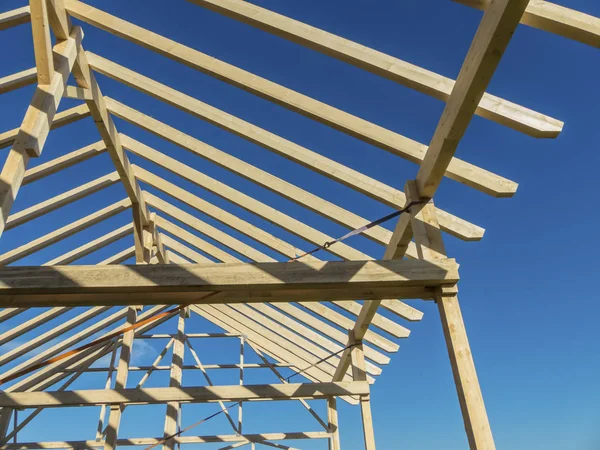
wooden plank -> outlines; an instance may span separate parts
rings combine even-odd
[[[26,113],[18,133],[0,174],[0,235],[4,230],[5,224],[15,199],[20,188],[23,177],[31,156],[39,155],[42,150],[59,103],[76,55],[77,42],[82,39],[82,33],[80,27],[75,27],[71,39],[59,43],[54,47],[54,51],[59,61],[51,84],[38,86]]]
[[[360,402],[365,450],[374,450],[376,449],[373,425],[373,421],[370,400],[370,395],[361,396]],[[351,350],[353,377],[355,382],[366,381],[366,374],[364,356],[362,346],[362,342],[359,341]],[[351,331],[349,342],[354,340],[353,334]]]
[[[530,0],[530,1],[521,19],[520,23],[549,32],[598,48],[600,48],[600,18],[595,17],[557,4],[542,0]],[[480,9],[486,9],[490,3],[490,0],[453,0],[463,4]]]
[[[25,6],[13,10],[2,13],[0,13],[0,31],[22,24],[30,22],[30,10],[29,6]]]
[[[185,94],[103,58],[88,52],[91,67],[102,73],[211,123],[326,176],[380,201],[392,207],[399,208],[404,205],[404,196],[402,192],[329,159],[213,107]],[[206,155],[209,149],[208,157],[224,157],[218,150],[209,148],[198,141],[118,102],[113,100],[106,105],[112,113],[192,151]],[[483,229],[441,210],[439,215],[445,230],[464,240],[478,240],[483,234]],[[262,180],[262,184],[270,190],[281,191],[281,187],[273,186],[274,180],[266,178],[261,171],[246,175],[247,170],[241,168],[237,172],[253,181]],[[355,216],[344,213],[338,209],[327,215],[350,228],[357,228]],[[310,206],[315,200],[304,199],[305,194],[297,191],[284,195],[297,202],[303,199],[302,204],[310,207],[317,212],[322,209],[327,210],[331,207]],[[235,161],[237,167],[243,162],[229,157],[229,161],[216,162],[229,170],[230,161]],[[387,239],[377,234],[378,239]]]
[[[162,191],[202,213],[207,215],[257,241],[266,245],[289,258],[302,253],[302,251],[269,233],[206,201],[140,167],[134,165],[134,171],[137,178],[153,187]],[[243,255],[253,260],[266,261],[276,261],[274,259],[248,245],[232,239],[228,234],[173,206],[145,190],[144,195],[149,205],[178,220]]]
[[[25,408],[42,407],[83,406],[131,404],[155,404],[173,401],[192,403],[199,403],[225,401],[254,401],[304,399],[319,399],[334,395],[338,396],[347,395],[367,395],[369,391],[367,382],[351,382],[302,383],[290,384],[212,386],[128,389],[67,391],[61,392],[0,392],[0,407],[21,407]]]
[[[294,432],[272,433],[249,434],[194,436],[180,436],[173,438],[177,444],[196,444],[205,443],[249,441],[261,443],[267,440],[326,439],[330,436],[328,432],[320,431],[322,432]],[[26,442],[14,444],[7,444],[2,447],[8,450],[31,450],[54,449],[90,449],[103,447],[105,443],[92,440],[87,441],[31,442]],[[139,438],[117,439],[117,446],[144,446],[157,445],[162,442],[162,438]]]
[[[49,309],[41,313],[29,320],[25,322],[15,326],[4,333],[0,334],[0,346],[10,341],[16,339],[26,333],[71,310],[71,308],[59,307]]]
[[[107,265],[118,264],[127,260],[135,256],[135,248],[136,247],[132,246],[110,257],[105,259],[98,263],[99,266]]]
[[[193,3],[291,41],[354,65],[360,68],[444,101],[448,98],[453,87],[454,80],[349,40],[250,3],[239,0],[189,0]],[[495,96],[485,93],[475,113],[481,116],[535,137],[544,138],[555,138],[562,129],[563,123],[557,120]]]
[[[161,291],[180,292],[210,292],[236,290],[251,291],[289,289],[330,289],[352,287],[386,288],[409,287],[436,287],[455,284],[459,280],[457,266],[453,258],[432,262],[412,260],[374,261],[331,261],[280,263],[256,263],[196,264],[183,270],[175,266],[156,267],[140,266],[113,266],[109,267],[81,266],[28,267],[24,266],[5,267],[0,269],[0,296],[10,295],[39,294],[45,295],[60,294],[89,294],[119,292],[123,293],[148,292],[160,287]]]
[[[84,104],[64,110],[64,111],[56,113],[50,126],[51,130],[65,126],[90,116],[90,112],[88,106]],[[0,148],[4,148],[12,146],[19,133],[19,127],[2,133],[0,133]]]
[[[31,68],[0,78],[0,95],[20,88],[29,85],[34,84],[37,80],[37,68]]]
[[[117,372],[115,382],[115,389],[125,389],[126,387],[129,371],[129,366],[135,333],[134,329],[128,331],[123,335],[119,360],[117,364]],[[110,409],[104,449],[113,450],[116,448],[116,443],[123,409],[122,405],[111,405]],[[137,320],[137,312],[136,307],[130,306],[127,311],[127,318],[125,326],[133,326]]]
[[[5,231],[28,222],[43,215],[67,205],[112,185],[119,181],[119,177],[117,172],[113,172],[65,192],[54,197],[17,212],[10,215],[6,223]]]
[[[232,262],[239,261],[238,259],[233,257],[226,252],[202,239],[182,228],[174,224],[161,216],[156,216],[156,222],[157,226],[167,232],[179,237],[187,243],[202,251],[207,252],[217,258],[221,262]],[[164,239],[166,236],[162,235]]]
[[[61,240],[117,214],[129,208],[131,205],[130,199],[124,199],[85,217],[62,227],[47,234],[39,238],[33,240],[1,255],[0,256],[0,265],[7,265],[33,253],[49,246]]]
[[[519,22],[528,3],[527,0],[495,1],[485,12],[462,66],[451,94],[437,126],[426,154],[420,166],[416,179],[418,189],[421,197],[432,198],[452,160],[460,140],[464,134],[482,97]]]
[[[29,0],[33,39],[33,43],[37,72],[38,85],[50,85],[54,75],[54,69],[52,45],[48,15],[48,10],[46,0]]]
[[[210,259],[193,250],[167,235],[163,235],[162,238],[165,246],[179,253],[192,261],[196,263],[204,263],[211,262]]]
[[[69,264],[89,254],[114,242],[133,233],[133,224],[129,223],[121,227],[87,243],[75,249],[57,257],[43,264],[44,266],[63,265]]]
[[[172,263],[177,264],[193,264],[191,261],[168,249],[167,252]]]
[[[185,310],[181,310],[178,317],[177,336],[174,341],[169,382],[169,388],[181,388],[183,371],[182,368],[184,357],[185,348],[184,344],[185,320]],[[177,433],[178,423],[178,418],[181,411],[181,404],[176,401],[171,401],[166,403],[166,411],[163,438],[165,439],[172,435]],[[175,443],[172,439],[168,439],[163,446],[163,450],[173,450],[175,447]]]
[[[145,145],[132,139],[123,136],[123,145],[135,154],[151,161],[156,164],[234,204],[239,206],[252,213],[315,245],[321,245],[334,239],[334,238],[270,206],[203,173]],[[343,243],[337,243],[326,250],[341,258],[359,260],[370,259],[370,256]],[[136,177],[140,171],[136,170]]]
[[[183,64],[269,100],[388,151],[417,163],[421,162],[427,150],[426,146],[398,134],[260,77],[157,34],[83,3],[73,0],[64,2],[69,13],[76,18],[149,49]],[[449,177],[494,196],[512,196],[517,188],[515,183],[470,164],[455,158],[448,170]]]

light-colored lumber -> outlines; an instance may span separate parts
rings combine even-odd
[[[339,427],[337,405],[336,397],[331,396],[327,400],[328,427],[330,435],[330,441],[329,450],[341,450],[340,443]]]
[[[491,79],[527,5],[527,0],[495,1],[484,15],[461,68],[455,85],[450,95],[426,153],[420,166],[416,179],[418,189],[421,197],[432,198],[451,163],[459,142],[468,127],[476,108]]]
[[[454,80],[349,40],[258,6],[248,2],[239,0],[188,0],[188,1],[278,36],[336,58],[441,100],[446,101],[454,85]],[[475,113],[477,114],[535,137],[554,138],[562,131],[563,123],[557,120],[495,96],[485,93]]]
[[[161,235],[165,246],[179,253],[192,261],[196,263],[204,263],[211,262],[210,259],[193,250],[167,235]]]
[[[107,99],[107,106],[110,112],[116,116],[138,126],[222,167],[294,202],[351,229],[360,227],[370,222],[342,208],[288,182],[224,152],[200,141],[143,113],[112,99]],[[381,226],[377,226],[366,231],[364,234],[380,244],[386,245],[392,233]],[[121,138],[124,146],[129,149],[129,145],[135,146],[137,142],[131,138],[122,134]]]
[[[37,315],[33,318],[8,330],[0,335],[0,346],[12,340],[14,340],[26,333],[63,314],[69,311],[71,308],[59,307],[49,309]]]
[[[65,368],[78,368],[85,367],[89,359],[96,360],[112,351],[112,347],[101,344],[97,345],[70,356],[58,362],[40,369],[5,389],[6,392],[16,392],[32,390],[43,390],[49,388],[69,375],[60,371]],[[89,337],[105,331],[107,327],[125,318],[128,308],[123,308],[110,316],[95,323],[76,334],[60,342],[41,354],[23,364],[23,366],[14,368],[13,371],[20,370],[36,362],[57,354]],[[136,336],[145,333],[169,319],[171,315],[166,316],[153,322],[143,325],[136,330]],[[168,309],[164,306],[155,306],[140,314],[139,321],[143,320]],[[99,335],[100,339],[113,331]],[[115,344],[118,348],[121,344],[120,339]]]
[[[56,113],[50,126],[51,130],[65,126],[90,116],[90,112],[88,106],[84,104],[64,110],[64,111]],[[20,128],[16,128],[2,133],[0,133],[0,148],[5,148],[11,146],[17,137]]]
[[[193,264],[191,261],[185,258],[169,249],[166,249],[167,253],[169,256],[171,262],[175,264]]]
[[[410,330],[403,326],[381,315],[377,315],[373,317],[371,324],[379,329],[388,333],[396,338],[407,338],[410,334]],[[344,310],[355,316],[359,315],[362,308],[361,304],[355,302],[333,301],[332,303]]]
[[[183,371],[182,368],[184,358],[185,344],[184,336],[185,328],[185,310],[181,310],[179,313],[177,331],[177,336],[174,340],[172,355],[171,367],[169,381],[169,388],[181,388]],[[181,411],[181,406],[179,402],[175,401],[169,401],[166,405],[166,411],[163,436],[165,439],[177,432],[178,424],[178,417]],[[163,450],[174,450],[175,443],[172,439],[168,439],[163,446]]]
[[[255,329],[259,326],[263,327],[261,333],[264,337],[269,339],[307,361],[307,365],[314,363],[316,364],[319,360],[329,356],[331,354],[319,348],[309,341],[291,332],[281,325],[265,316],[259,314],[245,305],[212,305],[217,309],[241,323],[246,324],[249,328]],[[322,370],[333,374],[336,367],[335,363],[339,358],[335,356],[324,362],[317,365]]]
[[[113,172],[89,182],[25,209],[11,214],[6,222],[5,230],[11,229],[71,203],[101,190],[114,184],[120,180],[117,172]]]
[[[6,265],[25,257],[43,248],[45,248],[80,231],[90,227],[129,208],[131,205],[130,199],[124,199],[74,222],[51,232],[39,238],[33,240],[1,255],[0,256],[0,265]]]
[[[337,181],[394,208],[401,208],[404,204],[404,194],[400,191],[276,135],[211,106],[185,94],[99,56],[88,52],[89,63],[95,70],[163,101],[197,117],[222,128],[321,174]],[[479,240],[483,234],[483,229],[444,211],[438,212],[445,231],[462,239],[469,240]],[[357,222],[364,223],[364,219],[356,218],[353,214],[344,213],[337,208],[328,214],[331,219],[351,228],[358,228]],[[120,117],[141,126],[145,126],[138,115],[126,113],[132,109],[114,107],[109,103],[107,108]],[[379,229],[367,230],[366,235],[386,242],[390,239],[382,235]],[[303,199],[303,195],[289,193],[288,197],[293,201],[297,198]],[[158,127],[151,125],[144,127],[152,132]],[[311,208],[319,213],[323,207],[315,206]],[[312,201],[301,202],[309,207]],[[180,145],[181,139],[175,144]]]
[[[132,246],[110,257],[105,259],[97,264],[101,266],[106,265],[118,264],[127,260],[135,256],[135,248],[136,247]]]
[[[290,384],[211,386],[128,389],[67,391],[63,392],[0,392],[0,407],[21,407],[25,408],[40,407],[87,406],[106,404],[111,405],[128,404],[154,404],[174,401],[192,403],[199,403],[225,401],[251,401],[305,399],[319,399],[334,395],[338,396],[347,395],[367,395],[369,391],[368,382],[349,382],[302,383]]]
[[[67,0],[65,4],[68,11],[73,17],[142,46],[181,63],[262,97],[374,145],[417,163],[423,160],[427,147],[424,145],[381,127],[289,89],[200,52],[76,0]],[[455,158],[448,170],[449,177],[494,196],[513,196],[517,184],[478,167]]]
[[[47,331],[0,356],[0,367],[33,350],[38,349],[42,345],[78,326],[109,310],[109,307],[95,307],[87,310],[54,328]],[[58,353],[69,346],[75,339],[72,337],[63,340],[45,351],[35,355],[28,360],[21,363],[1,375],[7,376],[34,365],[34,364]],[[119,316],[115,321],[123,317]],[[86,337],[92,334],[90,332]]]
[[[308,379],[317,382],[330,379],[333,368],[326,364],[313,365],[318,359],[296,346],[284,342],[267,328],[255,322],[250,321],[242,315],[225,305],[193,305],[192,308],[202,316],[225,329],[232,329],[242,333],[260,349],[278,360],[294,364],[297,368],[306,369],[302,376]],[[351,379],[348,375],[344,378]]]
[[[279,253],[290,258],[303,252],[269,233],[206,201],[140,167],[134,165],[134,171],[137,178],[153,187],[162,191],[202,213],[214,218],[224,224],[235,229],[247,236],[274,249]],[[144,191],[144,195],[148,204],[168,215],[188,225],[237,252],[251,259],[259,261],[276,261],[270,257],[249,245],[232,239],[229,235],[153,195],[149,191]]]
[[[92,295],[119,292],[152,294],[159,286],[162,293],[193,292],[197,293],[233,291],[242,291],[246,294],[258,291],[294,289],[322,289],[326,299],[328,289],[356,287],[359,296],[361,288],[367,288],[376,292],[378,288],[402,289],[402,287],[437,287],[454,284],[459,280],[457,266],[453,258],[433,263],[413,260],[373,261],[325,261],[296,263],[259,263],[195,264],[182,270],[176,266],[168,265],[158,268],[138,265],[134,270],[127,266],[79,266],[5,267],[0,269],[0,304],[4,306],[19,307],[19,297],[37,294],[51,303],[60,302],[67,294],[76,294],[83,299],[84,294]],[[90,302],[91,297],[86,297],[85,303]],[[217,300],[219,295],[210,297]]]
[[[129,223],[121,227],[87,243],[73,250],[42,264],[46,266],[61,265],[69,264],[89,254],[118,240],[133,233],[133,224]]]
[[[3,231],[12,206],[20,188],[23,177],[31,156],[39,156],[43,147],[69,75],[75,59],[77,47],[83,36],[80,28],[75,26],[71,38],[56,45],[53,50],[61,62],[55,68],[55,72],[51,84],[38,86],[31,102],[0,174],[0,236]]]
[[[276,440],[317,439],[327,439],[330,433],[323,431],[317,432],[290,432],[274,433],[222,435],[194,436],[180,436],[173,438],[177,444],[192,444],[226,442],[236,442],[240,441],[261,443],[267,440]],[[6,444],[6,450],[29,450],[62,449],[100,448],[104,446],[103,442],[91,440],[87,441],[62,441],[54,442],[50,441],[40,442],[26,442],[14,444]],[[119,439],[117,442],[118,446],[148,446],[162,443],[162,438],[137,438]]]
[[[523,24],[549,32],[598,48],[600,48],[600,18],[595,17],[548,1],[540,0],[530,0],[530,1],[520,21]],[[453,0],[463,4],[480,9],[486,9],[489,5],[491,0]]]
[[[29,0],[33,39],[33,43],[37,72],[38,85],[49,85],[53,79],[54,73],[54,67],[52,47],[48,14],[48,9],[46,0]]]
[[[370,400],[370,395],[361,396],[360,402],[365,450],[374,450],[376,449],[373,425],[373,421]],[[361,340],[360,342],[355,342],[356,345],[351,349],[353,378],[355,382],[366,381],[366,374],[364,356]],[[349,342],[354,341],[353,332],[351,332]]]
[[[270,206],[203,173],[141,143],[132,139],[123,137],[123,146],[137,155],[150,160],[154,163],[207,190],[252,213],[315,245],[321,245],[334,239],[334,238]],[[359,260],[369,259],[370,257],[364,253],[356,250],[344,243],[337,243],[326,250],[341,258]]]
[[[28,85],[33,84],[37,81],[37,68],[31,68],[0,78],[0,94],[6,93]]]
[[[10,319],[25,311],[27,309],[25,308],[3,308],[0,312],[0,323],[1,323]]]
[[[121,348],[119,359],[117,365],[117,371],[115,381],[115,389],[125,389],[127,382],[129,371],[129,366],[135,333],[135,330],[132,329],[124,333]],[[116,443],[122,415],[122,405],[111,405],[110,410],[106,434],[105,445],[104,449],[113,450],[116,448]],[[136,307],[130,306],[127,311],[127,315],[126,326],[132,327],[137,322],[137,312]]]
[[[226,252],[184,229],[160,216],[156,216],[156,223],[158,227],[171,234],[180,238],[190,245],[200,250],[215,256],[220,262],[234,262],[239,260],[233,257]],[[164,234],[162,238],[166,237]]]
[[[93,96],[89,89],[87,89],[77,86],[68,85],[65,90],[64,97],[67,98],[76,99],[85,101],[89,101],[93,100]]]
[[[0,13],[0,31],[22,24],[30,22],[30,10],[29,6],[24,6],[10,11]]]

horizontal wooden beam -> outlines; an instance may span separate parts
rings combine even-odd
[[[73,17],[149,49],[169,58],[292,110],[418,164],[422,161],[427,150],[427,146],[367,121],[234,66],[160,35],[76,0],[68,0],[64,2],[68,11]],[[516,183],[454,157],[447,171],[448,177],[491,195],[501,197],[514,195],[517,187]]]
[[[557,4],[542,0],[530,0],[530,1],[521,19],[520,23],[549,32],[598,48],[600,48],[600,18],[595,17]],[[490,0],[454,0],[454,1],[479,9],[485,9],[490,4]]]
[[[228,442],[255,442],[285,440],[308,439],[328,439],[331,433],[324,431],[319,432],[295,432],[248,434],[195,436],[179,436],[172,438],[175,443],[182,444],[194,444]],[[46,441],[15,443],[6,444],[0,447],[3,450],[22,450],[67,449],[86,449],[103,448],[105,444],[104,441],[87,440],[89,441]],[[144,446],[157,445],[161,443],[163,438],[137,438],[117,439],[117,446]]]
[[[30,10],[29,6],[25,6],[13,10],[2,13],[0,13],[0,31],[22,24],[30,22]]]
[[[84,104],[61,111],[55,114],[50,127],[51,130],[59,128],[90,116],[90,112],[88,106]],[[19,132],[19,127],[2,133],[0,133],[0,148],[10,147],[15,140]],[[37,72],[36,74],[36,80],[37,78]]]
[[[69,153],[36,166],[27,170],[23,179],[22,185],[25,185],[34,181],[44,178],[61,170],[67,168],[96,156],[106,151],[106,147],[103,141],[99,141],[95,143]],[[86,105],[82,105],[87,110],[89,115],[89,110]]]
[[[37,79],[37,68],[31,68],[0,78],[0,95],[22,87],[36,83]]]
[[[0,392],[0,407],[13,407],[23,408],[110,405],[157,404],[173,401],[191,403],[200,403],[224,401],[252,401],[306,399],[320,399],[332,396],[359,395],[369,395],[369,389],[368,382],[349,382],[321,383],[277,384],[266,385],[179,387],[107,390],[54,391],[50,392]]]
[[[323,298],[327,298],[327,290],[346,289],[351,288],[358,298],[367,291],[378,295],[392,296],[406,288],[413,292],[417,288],[433,288],[458,283],[458,267],[453,258],[434,262],[410,260],[380,261],[347,261],[275,263],[242,263],[151,266],[146,265],[126,266],[83,266],[5,267],[0,270],[0,307],[19,307],[23,301],[29,306],[70,306],[74,304],[120,304],[115,302],[127,303],[127,294],[147,294],[148,299],[144,303],[153,302],[152,294],[172,294],[173,300],[166,300],[169,304],[178,303],[177,293],[202,295],[202,293],[215,292],[225,296],[230,292],[243,294],[239,300],[252,301],[252,294],[283,290],[299,291],[306,290],[320,292]],[[217,302],[219,295],[205,296],[198,302]]]
[[[193,3],[291,41],[354,65],[360,68],[444,101],[448,98],[454,85],[454,80],[357,43],[242,0],[187,0]],[[480,102],[476,114],[537,138],[555,138],[563,128],[562,122],[487,93]]]

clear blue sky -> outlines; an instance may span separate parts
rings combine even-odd
[[[595,282],[600,280],[598,265],[598,191],[600,92],[598,88],[600,61],[598,50],[522,25],[517,31],[487,91],[566,122],[563,132],[557,140],[537,140],[475,116],[456,155],[521,184],[513,199],[496,199],[445,179],[436,198],[437,205],[486,228],[485,238],[477,244],[447,238],[448,253],[461,263],[460,301],[498,449],[595,450],[600,448],[600,358],[597,320],[600,313]],[[92,4],[221,59],[419,141],[428,144],[443,108],[443,103],[346,64],[182,1],[88,1]],[[353,0],[253,1],[258,4],[450,77],[456,77],[482,13],[446,0],[367,3]],[[435,304],[418,301],[413,304],[426,313],[423,322],[406,325],[413,331],[374,385],[372,398],[378,448],[454,450],[468,448]],[[418,167],[395,156],[86,25],[84,47],[398,188],[415,175]],[[104,93],[372,220],[388,213],[390,209],[256,146],[99,75]],[[342,235],[344,229],[118,119],[118,129],[334,236]],[[117,185],[3,235],[0,246],[2,253],[125,197],[123,187]],[[19,210],[114,170],[105,155],[23,188],[13,209]],[[93,439],[97,408],[78,409],[57,418],[45,413],[19,437],[23,440]],[[244,418],[247,432],[318,430],[318,424],[296,404],[251,405]],[[2,41],[0,77],[33,66],[30,27],[23,25],[0,33]],[[40,163],[100,140],[91,119],[52,132]],[[18,262],[35,266],[128,222],[128,211]],[[311,245],[148,163],[132,160],[305,250]],[[163,410],[137,407],[126,413],[122,437],[161,435]],[[0,132],[18,126],[34,89],[29,87],[0,97]],[[343,449],[363,448],[358,409],[340,404]],[[235,362],[237,345],[230,342],[211,347],[197,344],[205,363]],[[80,263],[95,263],[131,245],[131,237],[84,258]],[[565,5],[600,17],[600,3],[592,0],[562,0]],[[214,405],[184,408],[184,427],[217,409]],[[359,236],[349,243],[377,258],[384,249]],[[228,433],[226,420],[219,417],[197,431],[203,434]],[[136,363],[150,362],[159,349],[159,342],[138,348]],[[187,328],[194,332],[217,329],[196,317]],[[101,387],[100,377],[91,376],[73,386]],[[218,383],[236,383],[237,372],[215,376]],[[24,1],[2,0],[1,11],[24,5]],[[325,442],[298,442],[300,448],[326,448]],[[198,374],[186,374],[184,384],[202,384]],[[275,382],[272,377],[253,374],[254,382]],[[149,383],[157,386],[166,381],[160,375]],[[4,323],[1,333],[18,321]],[[175,324],[159,328],[173,332]],[[257,244],[265,253],[282,258]],[[63,108],[76,104],[65,100]],[[238,232],[230,233],[247,242]]]

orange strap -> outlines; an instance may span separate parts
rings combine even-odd
[[[0,379],[0,385],[8,382],[41,368],[62,360],[79,353],[98,344],[108,341],[129,331],[134,330],[142,326],[160,319],[177,312],[193,303],[185,303],[169,310],[155,315],[138,322],[132,325],[123,328],[98,339],[66,352],[48,359],[24,369],[4,378]],[[202,300],[217,294],[219,292],[214,292],[202,298]]]

